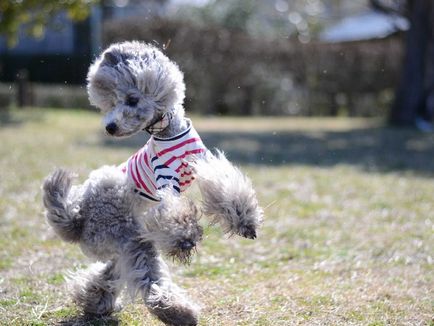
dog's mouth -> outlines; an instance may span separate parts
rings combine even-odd
[[[111,122],[105,126],[106,134],[112,137],[118,138],[122,138],[131,136],[141,131],[144,127],[141,125],[134,126],[130,126],[126,129],[120,126],[115,123]]]
[[[119,132],[112,133],[106,132],[107,134],[108,135],[115,138],[124,138],[129,137],[138,132],[139,131],[131,132],[123,132],[119,131]]]
[[[125,138],[130,136],[134,134],[136,132],[123,132],[119,131],[114,133],[107,132],[105,133],[111,137],[118,138]]]

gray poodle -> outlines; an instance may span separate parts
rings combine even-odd
[[[72,174],[59,168],[46,179],[43,188],[43,198],[48,222],[57,234],[65,241],[78,243],[84,253],[98,261],[89,268],[74,275],[71,290],[75,301],[85,313],[104,315],[110,314],[117,309],[116,299],[125,283],[132,298],[140,296],[151,313],[168,325],[196,325],[198,321],[198,309],[172,281],[167,266],[159,253],[188,263],[192,252],[202,237],[202,229],[198,222],[199,212],[211,217],[212,222],[220,224],[226,232],[254,239],[263,215],[250,181],[219,152],[214,155],[207,150],[189,119],[184,117],[183,101],[185,94],[183,75],[176,64],[171,61],[158,49],[148,44],[137,42],[125,42],[112,45],[102,53],[90,67],[87,79],[90,102],[102,111],[107,133],[115,137],[127,137],[144,130],[151,135],[149,141],[126,161],[118,166],[105,166],[90,173],[89,178],[81,185],[72,185]],[[202,208],[198,209],[194,203],[182,194],[193,181],[197,181],[202,197]]]

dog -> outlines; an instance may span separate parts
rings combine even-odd
[[[187,263],[197,243],[202,239],[203,231],[198,221],[201,214],[210,217],[212,223],[219,224],[225,232],[251,239],[256,238],[257,230],[263,219],[263,213],[250,180],[219,151],[213,154],[205,146],[190,120],[185,117],[183,105],[185,86],[180,68],[157,48],[142,42],[135,41],[112,44],[90,66],[87,78],[87,87],[90,103],[100,109],[104,116],[105,129],[110,136],[119,138],[131,136],[144,130],[150,134],[150,140],[126,161],[117,166],[104,166],[90,173],[89,177],[82,185],[73,185],[73,174],[60,168],[47,177],[43,185],[43,199],[48,223],[63,240],[79,244],[83,252],[98,261],[86,270],[80,271],[74,275],[71,290],[75,302],[86,314],[109,315],[118,309],[117,299],[125,283],[132,298],[139,295],[151,313],[167,325],[194,325],[198,323],[199,309],[172,280],[161,253]],[[193,180],[197,183],[202,196],[201,209],[184,194]]]

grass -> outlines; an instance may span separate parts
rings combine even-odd
[[[195,124],[208,146],[223,148],[252,178],[262,204],[266,209],[266,219],[257,241],[225,237],[218,228],[206,226],[205,238],[190,266],[171,265],[175,279],[203,308],[200,325],[433,325],[434,307],[434,275],[433,270],[434,236],[434,136],[413,131],[383,127],[380,121],[360,119],[220,118],[194,118]],[[116,164],[123,161],[145,141],[143,134],[128,140],[116,141],[109,139],[103,134],[98,114],[77,110],[29,110],[7,112],[0,116],[0,288],[0,325],[50,325],[60,323],[72,325],[159,325],[139,302],[126,304],[124,309],[111,318],[90,320],[80,316],[68,296],[64,275],[67,271],[84,267],[90,263],[75,246],[63,243],[52,232],[44,221],[40,190],[41,181],[57,165],[77,171],[82,181],[89,171],[103,164]]]

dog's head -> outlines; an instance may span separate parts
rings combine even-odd
[[[153,46],[145,43],[134,41],[113,44],[102,53],[89,68],[87,79],[87,87],[90,103],[100,109],[104,115],[105,128],[109,134],[116,137],[129,136],[149,126],[159,120],[165,113],[181,109],[185,94],[185,86],[182,73],[176,64],[168,59],[160,50]]]

